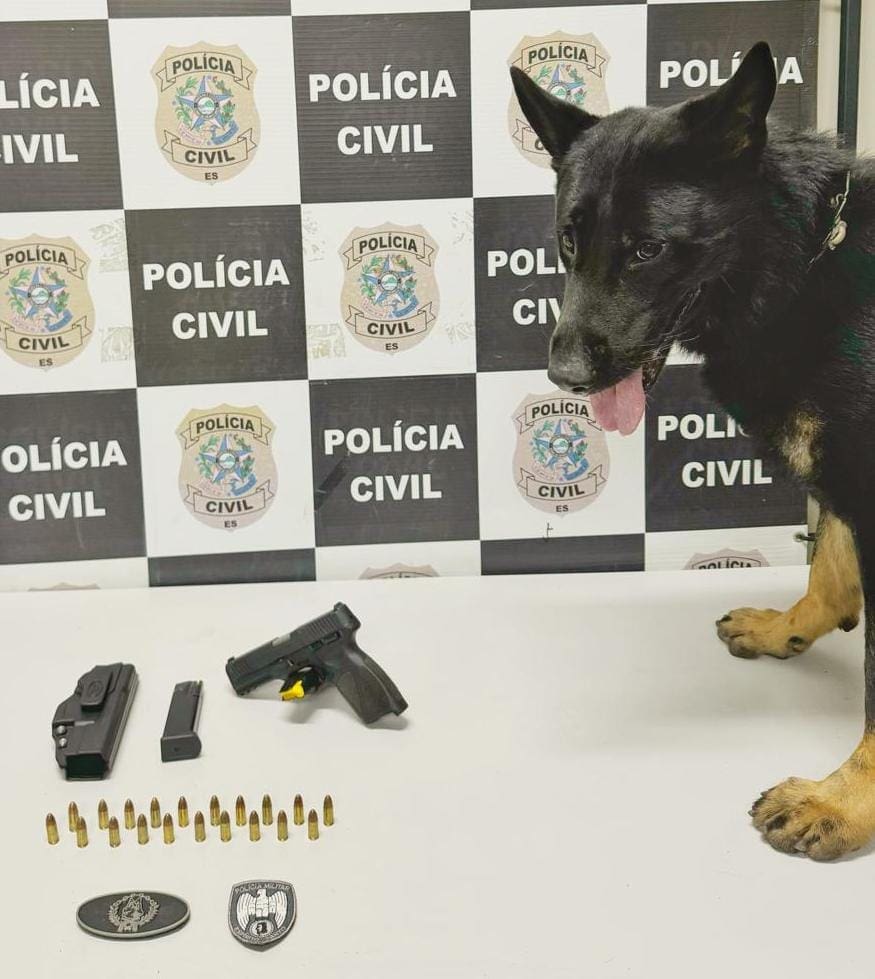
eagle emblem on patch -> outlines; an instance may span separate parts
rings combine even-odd
[[[32,236],[21,240],[0,240],[0,345],[10,357],[23,365],[48,369],[68,363],[80,354],[91,339],[94,329],[94,308],[87,284],[89,257],[71,238],[47,238]]]
[[[604,432],[595,420],[589,400],[557,390],[551,395],[527,395],[513,414],[518,437],[512,464],[515,482],[524,499],[532,506],[545,511],[561,515],[582,509],[596,501],[606,486],[610,471],[609,450]]]
[[[254,880],[235,884],[231,891],[228,916],[229,925],[232,935],[239,941],[250,948],[263,949],[277,942],[287,935],[295,921],[297,907],[294,889],[291,884],[281,881]]]
[[[371,349],[392,354],[409,349],[425,339],[434,325],[439,309],[439,295],[435,274],[435,263],[438,245],[421,225],[405,227],[390,224],[368,229],[358,228],[352,231],[340,249],[344,270],[341,304],[346,325],[357,340]]]
[[[596,115],[603,115],[610,112],[605,85],[605,74],[610,58],[603,46],[593,34],[577,36],[559,31],[543,37],[524,37],[511,54],[507,64],[521,69],[542,88],[553,96]],[[550,164],[550,156],[527,121],[513,92],[509,107],[509,125],[511,137],[522,155],[537,165],[548,168]]]
[[[215,182],[232,178],[247,166],[260,141],[260,122],[254,99],[255,66],[238,46],[221,46],[200,42],[187,47],[167,47],[153,67],[152,72],[158,91],[158,102],[155,125],[158,144],[173,167],[186,176],[199,182]]]
[[[257,406],[241,407],[223,404],[210,409],[194,409],[186,415],[176,432],[181,444],[182,458],[179,475],[179,487],[184,504],[197,519],[211,527],[231,530],[246,526],[260,519],[271,504],[277,490],[278,478],[271,446],[275,426]]]

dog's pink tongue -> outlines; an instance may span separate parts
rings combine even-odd
[[[628,435],[635,431],[643,415],[645,404],[645,398],[641,368],[609,389],[591,396],[591,402],[597,422],[607,431],[618,431],[623,435]]]

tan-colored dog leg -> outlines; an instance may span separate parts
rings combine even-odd
[[[806,595],[785,613],[772,609],[739,608],[729,613],[716,623],[718,634],[734,656],[750,658],[763,654],[784,658],[797,655],[807,649],[816,639],[838,627],[848,632],[857,625],[862,605],[859,567],[854,539],[850,529],[834,515],[824,511],[820,518]]]
[[[857,849],[864,845],[875,832],[875,734],[867,731],[854,753],[840,768],[821,781],[791,778],[762,793],[750,811],[754,824],[774,848],[787,852],[801,851],[816,860],[830,860]]]

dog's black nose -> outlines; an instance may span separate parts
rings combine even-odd
[[[593,375],[589,367],[579,360],[575,360],[568,362],[555,362],[551,359],[548,368],[547,375],[549,380],[562,390],[580,394],[585,394],[589,389],[593,380]]]

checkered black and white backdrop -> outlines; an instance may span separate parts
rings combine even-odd
[[[781,84],[773,113],[798,126],[815,125],[818,0],[590,4],[557,0],[189,0],[29,0],[0,10],[0,588],[37,588],[524,572],[743,566],[805,562],[805,550],[792,536],[805,523],[805,496],[764,459],[704,390],[698,365],[674,358],[650,398],[645,424],[629,438],[600,431],[585,399],[560,394],[545,379],[547,341],[561,301],[564,278],[551,231],[553,173],[511,95],[507,66],[516,62],[551,91],[600,113],[635,104],[666,105],[720,84],[753,41],[771,42]]]

